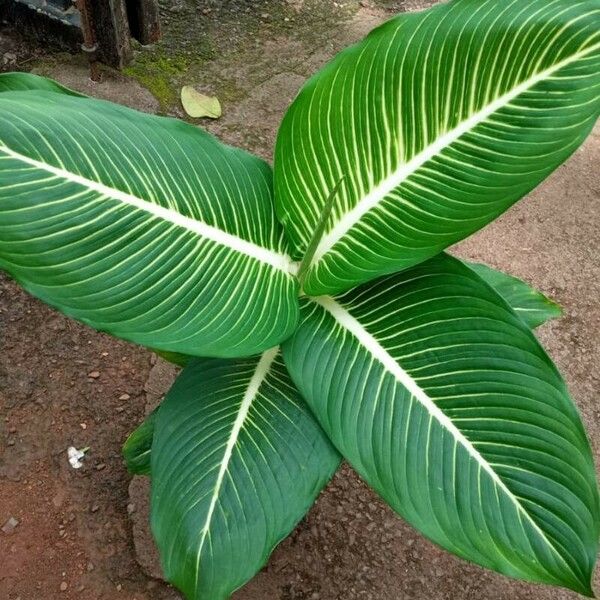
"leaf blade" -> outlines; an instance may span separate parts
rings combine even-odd
[[[151,450],[157,414],[160,407],[156,407],[144,420],[128,437],[122,449],[122,453],[128,470],[131,474],[150,476],[151,472]]]
[[[65,313],[105,332],[164,351],[193,355],[241,356],[263,351],[289,335],[297,320],[297,285],[290,271],[285,242],[272,210],[271,170],[267,164],[255,157],[223,145],[201,130],[174,120],[151,116],[101,101],[38,90],[0,93],[0,193],[2,197],[0,228],[0,265],[30,292]]]
[[[524,281],[483,264],[463,261],[465,265],[474,271],[485,281],[495,289],[497,293],[503,297],[511,307],[523,320],[529,327],[536,328],[550,320],[559,318],[563,315],[561,307],[542,293],[530,286]]]
[[[341,453],[392,508],[433,541],[461,557],[511,576],[568,587],[585,594],[591,593],[590,582],[598,544],[598,493],[590,447],[576,410],[557,371],[528,328],[488,286],[457,260],[443,254],[420,266],[354,290],[334,299],[327,297],[303,302],[301,326],[282,349],[289,372],[322,426]]]
[[[373,31],[362,43],[341,53],[303,88],[284,119],[276,147],[275,174],[277,212],[292,242],[295,257],[302,256],[328,192],[342,174],[349,182],[334,208],[333,214],[306,278],[305,290],[311,295],[339,293],[365,281],[418,264],[487,224],[538,184],[576,149],[589,132],[598,115],[597,94],[600,51],[595,24],[598,2],[572,3],[565,0],[516,0],[505,3],[488,0],[475,5],[469,0],[454,0],[421,13],[400,15]]]
[[[165,573],[189,598],[225,599],[261,568],[272,550],[303,516],[339,464],[339,458],[295,390],[275,349],[253,359],[233,361],[198,360],[186,368],[161,406],[152,451],[152,527],[160,549]]]

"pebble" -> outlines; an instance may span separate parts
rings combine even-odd
[[[16,64],[17,60],[17,56],[13,53],[9,52],[7,52],[3,54],[2,59],[2,64],[5,65],[12,65]]]
[[[126,401],[130,399],[130,395],[126,393],[123,393],[119,398],[120,401]]]
[[[93,371],[88,374],[88,376],[89,378],[94,379],[98,379],[100,376],[100,372],[98,371]]]
[[[106,464],[104,463],[100,463],[95,466],[96,470],[99,471],[104,470],[106,468]]]
[[[60,591],[62,592],[64,592],[68,589],[68,585],[66,581],[63,581],[60,585]]]
[[[91,512],[95,513],[96,512],[99,510],[99,505],[97,504],[93,504],[91,508]]]
[[[2,527],[1,529],[5,534],[9,534],[13,532],[15,528],[19,525],[19,521],[15,518],[12,515],[5,523]]]
[[[81,429],[86,430],[87,428],[87,424],[85,423],[80,423],[80,425]]]

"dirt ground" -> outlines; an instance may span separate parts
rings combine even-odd
[[[0,528],[12,518],[19,524],[0,533],[0,600],[169,600],[180,596],[159,579],[146,526],[147,482],[128,476],[119,453],[122,442],[173,379],[174,371],[147,351],[93,331],[50,310],[0,274]],[[36,48],[10,29],[0,27],[0,70],[31,70],[51,76],[76,89],[147,111],[181,115],[176,92],[183,82],[220,96],[225,113],[219,121],[201,124],[227,142],[239,145],[270,159],[279,121],[302,82],[339,49],[356,40],[394,11],[418,9],[433,3],[420,1],[243,0],[217,1],[170,0],[162,2],[165,38],[157,47],[138,50],[136,64],[120,75],[106,69],[103,84],[89,83],[83,59]],[[575,600],[575,593],[513,581],[470,565],[439,550],[395,516],[344,466],[294,533],[278,548],[267,566],[234,600]],[[582,414],[598,459],[600,448],[599,406],[596,400],[600,385],[600,263],[598,259],[600,234],[600,133],[598,129],[580,150],[535,192],[492,225],[454,249],[460,256],[480,260],[526,279],[562,304],[566,317],[543,327],[538,334],[565,376]],[[84,468],[76,472],[67,465],[66,448],[90,446]]]

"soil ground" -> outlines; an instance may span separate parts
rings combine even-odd
[[[175,373],[147,351],[93,331],[50,310],[0,274],[0,527],[12,517],[19,523],[8,534],[0,530],[0,600],[166,600],[179,596],[158,578],[146,537],[146,484],[138,479],[132,484],[119,454],[127,434],[142,420],[148,404],[156,401]],[[359,38],[394,11],[419,9],[433,2],[412,1],[248,0],[214,1],[172,0],[162,2],[165,36],[161,45],[138,50],[136,63],[123,74],[105,70],[103,84],[89,83],[83,59],[37,48],[6,28],[0,29],[0,70],[31,70],[51,76],[76,89],[144,110],[179,115],[177,91],[183,82],[220,96],[225,113],[220,121],[201,124],[227,142],[239,145],[270,159],[278,123],[301,83],[336,51]],[[453,558],[424,539],[389,511],[346,466],[342,468],[304,521],[276,551],[264,571],[234,597],[240,600],[575,600],[576,594],[509,580]],[[520,276],[561,303],[566,317],[543,327],[538,334],[565,376],[582,414],[598,459],[600,448],[600,421],[597,400],[600,378],[600,264],[598,257],[600,234],[600,133],[597,129],[582,148],[536,191],[493,224],[454,249],[461,256],[482,261]],[[74,472],[67,464],[66,449],[70,445],[91,448],[83,469]]]

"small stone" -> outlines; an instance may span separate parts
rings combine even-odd
[[[93,563],[92,562],[88,562],[86,568],[88,572],[89,572],[93,571],[95,567]]]
[[[101,471],[105,469],[106,468],[106,464],[105,463],[101,463],[97,464],[96,467],[95,467],[97,471]]]
[[[117,591],[121,591],[122,590],[122,586],[121,584],[117,584],[116,587]]]
[[[116,407],[116,409],[115,409],[117,413],[121,413],[126,409],[122,406],[118,406],[120,407]]]
[[[97,504],[93,504],[91,508],[91,512],[94,513],[98,511],[99,509],[99,505]]]
[[[110,354],[107,352],[102,352],[101,355],[104,357],[106,357]]]
[[[129,503],[127,506],[127,511],[130,515],[134,513],[136,509],[136,507],[134,503]]]
[[[100,372],[98,371],[93,371],[88,374],[88,376],[89,378],[94,379],[98,379],[100,376]]]
[[[62,581],[60,585],[60,590],[61,592],[65,592],[68,588],[68,585],[66,581]]]
[[[16,427],[13,426],[8,429],[9,434],[10,433],[13,434],[17,432],[17,431]]]
[[[15,518],[12,515],[5,523],[2,527],[1,529],[5,534],[9,534],[13,532],[15,528],[19,525],[19,521]]]
[[[86,430],[87,428],[87,424],[85,423],[80,423],[80,425],[81,429]]]
[[[9,439],[7,443],[8,446],[14,446],[15,444],[15,440],[13,439]]]
[[[17,56],[13,53],[9,52],[7,52],[3,54],[2,59],[2,64],[7,65],[12,65],[16,64],[17,60]]]
[[[120,401],[126,401],[130,399],[130,395],[126,393],[123,393],[119,398]]]

